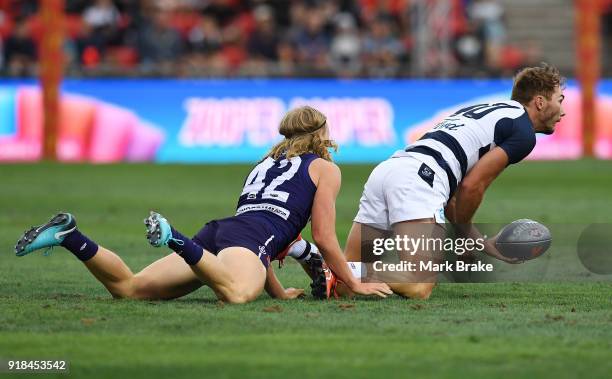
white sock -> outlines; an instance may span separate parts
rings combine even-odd
[[[366,265],[361,263],[362,262],[347,262],[348,266],[352,273],[355,278],[363,278],[367,276],[367,269]]]
[[[302,263],[307,261],[314,255],[318,255],[320,254],[317,247],[309,242],[305,240],[301,240],[294,243],[289,250],[287,255],[295,258],[298,262]]]

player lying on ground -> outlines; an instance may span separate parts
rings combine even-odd
[[[526,68],[515,76],[511,100],[490,104],[478,104],[464,108],[447,117],[419,140],[394,154],[375,168],[367,180],[345,248],[345,254],[357,277],[362,271],[362,242],[390,232],[395,236],[405,236],[439,238],[445,235],[443,228],[444,216],[454,225],[459,237],[482,238],[481,234],[472,224],[473,217],[483,199],[485,191],[493,181],[508,165],[520,162],[532,151],[536,143],[535,133],[552,134],[556,125],[565,114],[562,107],[564,79],[554,67],[544,64],[539,67]],[[403,276],[397,283],[386,280],[395,294],[412,298],[429,298],[436,281],[435,273],[420,272]],[[485,253],[510,263],[521,263],[505,257],[495,248],[493,239],[485,242]],[[440,259],[438,252],[419,251],[415,256],[405,256],[400,259]],[[337,293],[351,293],[340,282]],[[329,279],[330,291],[334,285],[333,275]]]
[[[156,247],[167,246],[175,252],[155,262],[135,275],[115,253],[96,244],[80,232],[72,215],[62,212],[45,224],[28,230],[19,240],[15,248],[19,257],[41,248],[59,245],[71,251],[108,290],[116,298],[153,299],[170,299],[184,296],[204,285],[211,287],[219,299],[232,303],[244,303],[256,299],[264,289],[274,298],[288,299],[298,297],[303,290],[284,289],[274,274],[270,261],[276,259],[306,225],[310,217],[313,237],[327,263],[354,293],[384,297],[392,292],[385,283],[364,284],[352,277],[338,243],[335,231],[335,200],[340,187],[340,170],[332,163],[328,148],[336,145],[330,140],[325,115],[310,107],[302,107],[291,111],[283,118],[279,131],[284,137],[248,175],[239,199],[235,216],[209,222],[191,239],[172,228],[166,219],[154,212],[145,220],[149,242]]]

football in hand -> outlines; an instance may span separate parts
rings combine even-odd
[[[497,236],[495,245],[499,252],[503,255],[509,258],[517,258],[523,260],[528,260],[536,258],[540,256],[547,251],[551,244],[552,240],[551,234],[548,228],[542,224],[529,219],[521,219],[513,222],[504,227]]]

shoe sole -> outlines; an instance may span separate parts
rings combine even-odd
[[[28,254],[34,251],[28,252],[24,252],[26,247],[30,244],[43,232],[51,227],[63,224],[70,220],[68,214],[58,214],[46,223],[35,228],[29,230],[22,235],[15,246],[16,256],[23,256]]]
[[[311,271],[314,275],[314,279],[312,281],[310,285],[311,289],[311,293],[314,298],[321,300],[327,300],[327,287],[326,283],[325,272],[323,268],[323,260],[318,257],[312,259],[310,267]]]
[[[156,217],[152,215],[144,220],[147,232],[146,235],[147,239],[152,246],[156,247],[160,247],[161,245],[160,241],[161,237],[161,231],[160,224]]]

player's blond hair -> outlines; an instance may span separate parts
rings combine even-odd
[[[327,127],[327,120],[324,114],[317,110],[309,106],[302,106],[289,111],[283,118],[280,124],[279,133],[285,137],[284,139],[271,148],[266,157],[271,157],[276,160],[282,155],[285,155],[287,159],[307,153],[313,153],[326,160],[332,161],[331,155],[328,149],[332,148],[337,152],[337,145],[334,141],[322,138],[319,132],[322,128]]]
[[[540,66],[524,68],[515,75],[511,99],[517,101],[525,106],[536,96],[541,95],[550,100],[557,86],[563,88],[565,84],[565,78],[561,76],[559,70],[555,67],[542,62]]]

